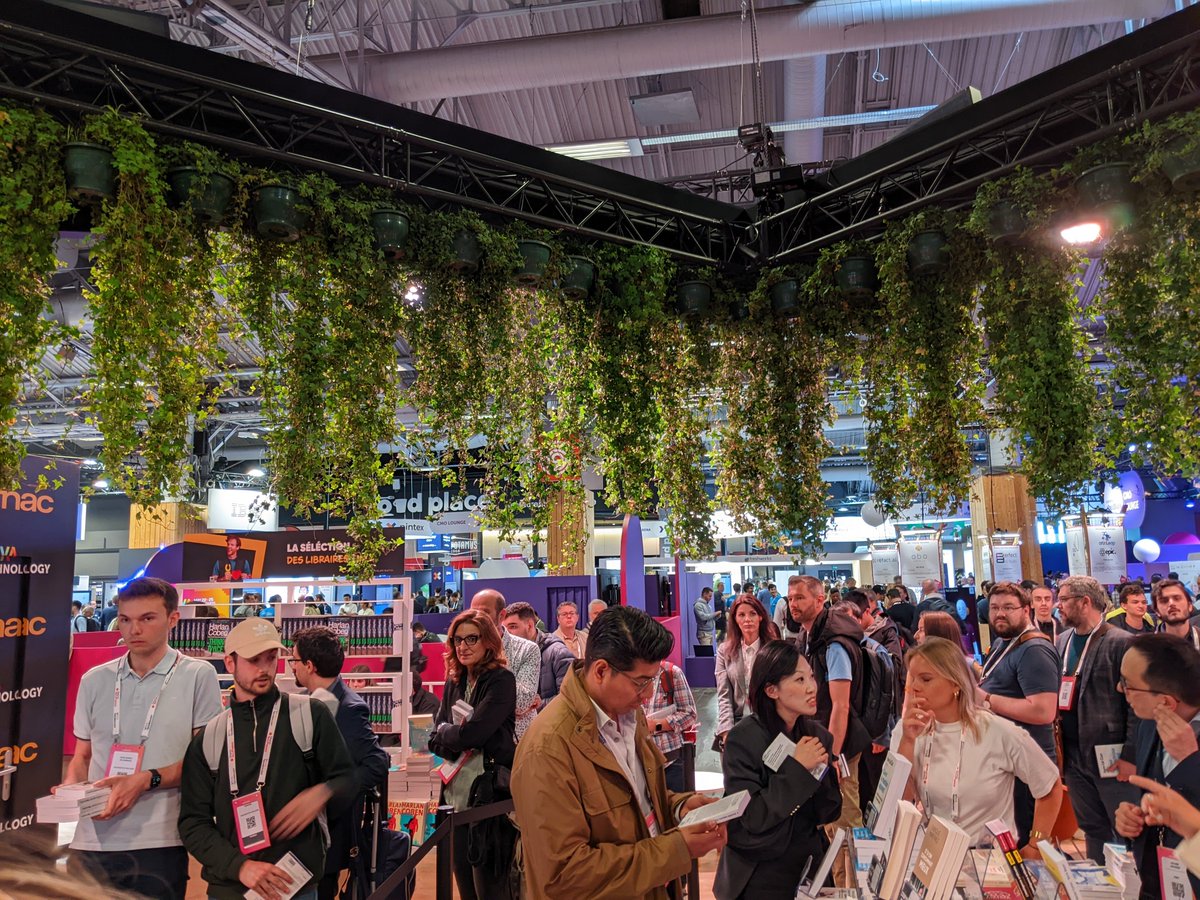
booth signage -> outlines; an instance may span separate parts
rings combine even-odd
[[[872,546],[870,551],[872,566],[873,580],[876,584],[891,585],[895,577],[900,574],[899,555],[897,548],[894,544]]]
[[[931,537],[911,538],[903,535],[897,544],[898,548],[900,568],[905,584],[918,584],[927,579],[941,580],[941,549],[938,541]]]
[[[1089,575],[1087,561],[1087,549],[1085,545],[1084,530],[1082,524],[1073,524],[1065,527],[1069,575]]]
[[[1116,584],[1127,572],[1125,552],[1125,532],[1124,525],[1088,525],[1088,541],[1091,565],[1091,575],[1102,584]]]
[[[61,756],[67,689],[70,620],[69,607],[72,592],[79,489],[79,464],[57,461],[53,470],[45,470],[50,460],[30,456],[22,462],[24,481],[19,491],[0,493],[0,547],[4,547],[0,568],[0,768],[16,767],[9,777],[8,800],[0,800],[0,833],[33,823],[37,798],[62,781]],[[59,486],[39,491],[38,476],[44,474]]]
[[[992,564],[993,580],[997,582],[1006,581],[1020,583],[1023,579],[1020,549],[1019,545],[997,543],[992,546]]]
[[[278,529],[278,506],[274,498],[267,494],[251,490],[211,488],[208,493],[207,512],[207,528],[214,530],[245,532],[249,531],[272,532]]]
[[[345,560],[346,532],[342,530],[313,530],[309,531],[289,531],[248,535],[185,535],[183,543],[182,581],[201,581],[232,582],[270,577],[336,576]],[[376,574],[381,576],[400,575],[404,573],[404,547],[400,546],[384,555],[376,565]],[[403,538],[403,530],[387,528],[383,531],[388,538]]]

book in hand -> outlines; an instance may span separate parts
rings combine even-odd
[[[660,709],[650,711],[645,713],[647,721],[663,720],[676,713],[677,709],[677,705],[672,703]]]
[[[451,711],[453,724],[457,725],[461,725],[468,720],[473,712],[473,706],[460,699],[453,706]]]
[[[100,814],[106,808],[111,791],[108,787],[97,788],[91,782],[59,786],[56,793],[36,799],[36,822],[44,824],[50,824],[76,822]]]
[[[912,802],[901,800],[898,804],[884,878],[877,893],[881,900],[897,900],[906,875],[908,875],[922,817],[920,812]]]
[[[301,890],[312,878],[312,874],[299,860],[293,852],[288,852],[285,856],[274,864],[283,870],[291,878],[291,882],[285,893],[279,895],[280,900],[288,900]],[[246,900],[265,900],[265,897],[254,889],[248,889],[245,895]]]
[[[903,797],[912,768],[912,762],[898,753],[889,751],[884,762],[879,782],[864,819],[864,826],[879,838],[891,839],[896,813],[897,805]]]
[[[952,893],[970,843],[970,837],[965,831],[952,822],[939,816],[933,816],[928,825],[911,875],[900,892],[900,900],[947,900]]]
[[[714,802],[691,810],[679,822],[680,827],[704,823],[720,824],[738,818],[743,815],[750,801],[749,791],[741,790]]]

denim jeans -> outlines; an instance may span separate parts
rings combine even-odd
[[[182,846],[122,851],[74,851],[71,855],[71,865],[80,865],[96,877],[115,888],[148,897],[166,900],[184,900],[188,878],[188,854]]]

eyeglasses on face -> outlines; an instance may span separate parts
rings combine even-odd
[[[480,635],[476,634],[470,634],[461,636],[457,635],[452,638],[452,642],[455,647],[464,645],[468,647],[474,647],[480,642]]]
[[[1163,693],[1154,690],[1135,687],[1131,686],[1125,677],[1121,676],[1119,679],[1119,686],[1124,693],[1130,693],[1139,692],[1158,695]]]
[[[635,678],[626,672],[618,669],[613,669],[619,674],[627,678],[634,686],[638,694],[645,694],[648,690],[652,688],[655,682],[655,676],[640,678]]]
[[[989,607],[991,612],[1007,614],[1019,612],[1023,607],[1020,605],[994,605],[994,604]]]

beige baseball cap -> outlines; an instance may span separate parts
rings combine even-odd
[[[278,631],[272,622],[259,618],[254,619],[245,619],[232,629],[225,641],[225,654],[235,653],[244,658],[251,658],[265,651],[272,649],[285,650]]]

